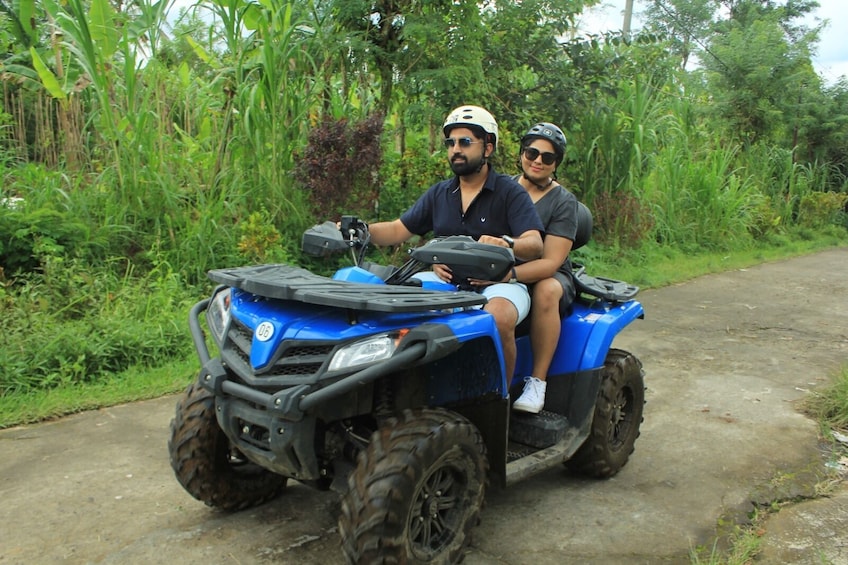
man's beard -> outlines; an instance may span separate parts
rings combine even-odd
[[[452,160],[450,164],[451,169],[456,176],[463,176],[475,173],[479,171],[484,163],[484,159],[482,156],[476,159],[462,159]]]

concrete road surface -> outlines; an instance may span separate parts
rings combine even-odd
[[[742,517],[754,504],[808,495],[825,468],[815,423],[798,412],[798,401],[830,378],[848,359],[848,247],[800,258],[700,278],[687,283],[639,294],[647,318],[628,327],[614,345],[635,353],[643,362],[648,390],[642,432],[630,462],[616,477],[605,481],[585,480],[557,468],[503,490],[490,492],[466,564],[688,563],[690,549],[710,543],[721,521]],[[79,414],[51,422],[0,431],[0,564],[240,564],[271,563],[331,565],[343,563],[336,525],[338,496],[293,483],[280,499],[258,508],[230,515],[209,509],[182,490],[168,465],[167,443],[176,396]],[[809,509],[792,516],[787,510],[767,535],[766,559],[775,562],[844,563],[848,562],[847,494],[821,502],[827,510]],[[833,521],[821,520],[816,512],[835,512]]]

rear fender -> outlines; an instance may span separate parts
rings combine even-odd
[[[562,320],[562,328],[556,351],[548,375],[570,374],[596,369],[603,366],[607,354],[616,335],[637,318],[644,318],[644,309],[638,301],[633,300],[622,303],[610,303],[599,301],[590,305],[583,302],[575,302],[572,313]],[[533,360],[529,336],[523,336],[517,340],[518,354],[515,372],[512,381],[516,385],[524,376],[532,374]]]
[[[624,328],[637,319],[644,318],[644,309],[638,301],[633,300],[627,302],[614,304],[601,312],[586,310],[587,313],[571,323],[592,326],[583,348],[579,366],[577,370],[587,370],[602,367],[614,339]],[[559,351],[554,359],[555,366],[566,362],[566,356],[575,355],[576,351]],[[572,329],[569,325],[562,333],[560,344],[563,336],[567,336]]]

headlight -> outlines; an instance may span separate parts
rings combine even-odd
[[[390,358],[396,349],[401,337],[395,332],[375,335],[363,340],[352,343],[338,350],[333,357],[327,371],[336,371],[342,369],[349,370],[355,367],[364,365]]]
[[[211,301],[207,311],[207,320],[209,328],[216,342],[222,342],[230,319],[230,296],[231,290],[228,288],[222,290],[215,294]]]

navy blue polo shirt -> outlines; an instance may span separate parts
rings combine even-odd
[[[436,237],[454,235],[468,235],[478,239],[483,235],[499,236],[506,235],[517,237],[529,230],[537,230],[544,235],[544,227],[531,199],[523,187],[510,176],[498,173],[490,166],[489,171],[482,190],[463,215],[459,179],[456,177],[442,181],[430,187],[399,219],[411,233],[423,236],[430,232]]]

